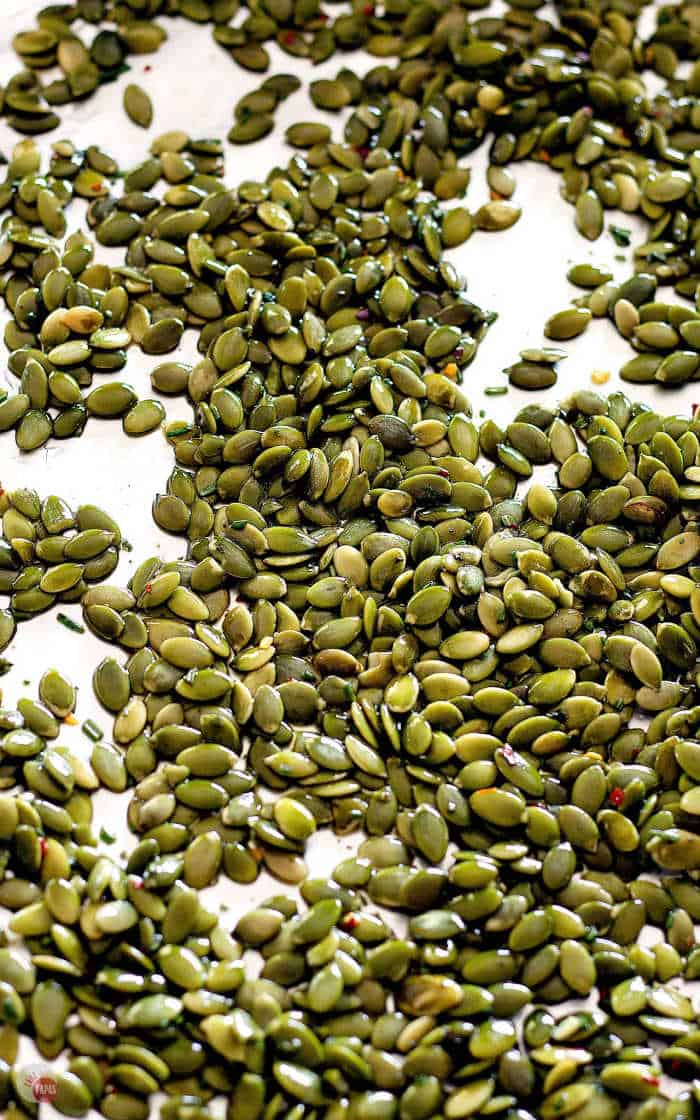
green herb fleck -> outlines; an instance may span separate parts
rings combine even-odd
[[[85,628],[61,612],[59,612],[57,616],[57,621],[70,630],[76,633],[85,633]]]
[[[618,246],[623,247],[629,246],[631,242],[631,231],[627,228],[614,225],[610,225],[609,230],[613,238]]]

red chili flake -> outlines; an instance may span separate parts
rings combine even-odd
[[[1,484],[0,487],[0,497],[5,494],[5,491]]]
[[[691,407],[693,411],[693,412],[697,411],[700,406],[697,402],[693,403],[692,403]]]
[[[101,191],[103,186],[99,183],[93,183],[90,189],[93,193],[97,193]]]
[[[330,17],[329,17],[328,13],[324,12],[325,11],[320,11],[318,14],[318,18],[324,23],[328,21]]]
[[[653,1087],[657,1087],[660,1085],[660,1081],[659,1077],[647,1075],[642,1075],[642,1079],[644,1083],[649,1085]]]
[[[152,589],[152,583],[148,581],[145,585],[144,589],[146,593],[151,593]]]
[[[152,66],[149,64],[145,64],[143,70],[144,68],[144,72],[149,72],[152,70]]]
[[[619,807],[623,803],[625,795],[624,790],[620,787],[615,786],[609,794],[609,800],[615,807]]]
[[[368,17],[374,14],[374,4],[366,4],[362,9],[362,14],[367,17]]]
[[[48,840],[43,836],[40,840],[40,849],[42,861],[45,856],[47,851],[48,845]]]
[[[290,45],[294,43],[298,34],[294,30],[289,30],[282,35],[282,40],[285,44]]]
[[[345,930],[352,930],[356,928],[359,923],[359,919],[353,914],[349,914],[342,920],[341,924]]]
[[[130,879],[131,884],[133,888],[138,890],[143,889],[144,885],[144,880],[141,876],[133,875]]]
[[[370,316],[369,310],[366,308],[362,308],[356,312],[356,317],[358,320],[365,321],[369,320]]]

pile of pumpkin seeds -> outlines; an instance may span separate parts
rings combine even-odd
[[[651,225],[628,282],[584,264],[568,274],[587,294],[547,322],[545,337],[565,341],[605,314],[640,353],[620,371],[624,380],[677,384],[696,375],[695,309],[657,301],[657,284],[696,299],[697,64],[680,80],[675,66],[700,50],[700,29],[693,7],[665,7],[649,40],[637,37],[639,5],[557,6],[558,26],[521,1],[496,18],[443,2],[324,12],[318,3],[265,5],[234,26],[238,5],[225,0],[83,0],[50,6],[14,44],[27,69],[7,83],[3,112],[23,133],[56,128],[55,106],[85,96],[166,38],[158,13],[214,24],[214,39],[248,70],[267,70],[266,40],[313,62],[359,46],[387,60],[360,80],[349,69],[310,84],[317,109],[351,109],[341,143],[324,122],[296,122],[286,132],[297,153],[262,182],[224,183],[221,142],[174,131],[155,138],[143,163],[124,172],[106,152],[57,140],[46,172],[32,139],[16,145],[2,186],[1,292],[13,318],[4,334],[18,391],[0,402],[0,424],[25,452],[81,432],[88,417],[120,417],[129,436],[160,428],[165,410],[119,379],[132,343],[162,360],[150,372],[154,392],[184,397],[190,414],[163,427],[175,464],[152,509],[156,525],[188,542],[179,561],[142,560],[125,587],[103,583],[117,562],[120,531],[107,514],[18,490],[3,496],[2,588],[13,596],[0,628],[63,599],[81,601],[86,626],[116,648],[94,668],[93,691],[114,722],[108,737],[91,723],[89,761],[57,745],[61,719],[73,719],[77,691],[61,672],[48,670],[34,700],[0,712],[0,904],[13,913],[0,946],[0,1105],[11,1120],[36,1114],[20,1092],[19,1036],[29,1033],[45,1061],[68,1054],[52,1103],[64,1115],[146,1120],[160,1091],[162,1120],[203,1120],[222,1094],[231,1120],[430,1120],[502,1115],[508,1120],[690,1120],[700,1107],[700,1016],[683,984],[700,978],[700,751],[697,652],[700,635],[700,421],[657,412],[622,395],[578,391],[556,408],[526,405],[507,426],[473,420],[463,374],[493,316],[470,302],[445,250],[519,220],[509,162],[536,158],[558,170],[583,237],[599,237],[608,208],[641,214]],[[263,137],[298,80],[277,74],[237,103],[231,142]],[[265,870],[288,886],[231,924],[199,895],[220,876],[249,885]],[[117,857],[94,832],[92,795],[126,794],[134,850]],[[304,849],[316,831],[328,827],[359,842],[328,879],[309,878]],[[458,162],[489,135],[491,200],[476,211],[440,203],[466,193],[470,171]],[[518,388],[551,387],[563,350],[526,349],[507,374]],[[134,123],[150,126],[151,100],[131,84],[123,104]],[[175,355],[185,329],[197,331],[200,360],[191,367]],[[72,198],[87,200],[87,232],[65,233]],[[101,265],[98,246],[124,247],[123,265]],[[99,28],[90,48],[75,34],[78,18]],[[644,66],[668,83],[655,97],[645,90]],[[57,63],[64,77],[44,85],[40,72]]]
[[[672,387],[700,377],[700,312],[687,304],[671,303],[656,298],[658,282],[657,276],[643,269],[621,284],[612,284],[612,273],[584,267],[570,271],[569,278],[581,286],[592,289],[588,295],[576,300],[576,306],[559,313],[549,320],[545,333],[551,338],[573,337],[584,329],[592,317],[607,316],[621,334],[639,354],[625,363],[619,371],[623,380],[632,383],[656,383],[666,387]],[[679,294],[694,297],[695,285],[682,283],[677,285]]]
[[[445,211],[385,157],[364,168],[343,166],[343,144],[333,169],[315,171],[304,159],[293,158],[287,170],[273,169],[265,183],[248,181],[229,189],[222,181],[219,142],[193,141],[178,131],[155,139],[148,159],[117,181],[117,163],[96,148],[78,153],[68,141],[55,143],[46,187],[40,187],[40,155],[33,140],[16,146],[6,179],[6,203],[15,211],[4,227],[2,295],[13,317],[5,331],[10,371],[18,380],[18,391],[0,402],[0,430],[14,429],[19,448],[31,452],[53,437],[80,436],[88,417],[121,417],[125,433],[139,437],[162,424],[164,406],[156,399],[140,399],[130,383],[107,379],[82,396],[95,377],[123,370],[132,341],[150,356],[174,352],[186,328],[196,330],[203,361],[192,369],[177,360],[159,364],[151,373],[152,386],[159,394],[187,394],[202,412],[205,434],[218,448],[221,430],[234,433],[241,420],[227,409],[228,387],[244,377],[253,364],[262,370],[271,394],[281,397],[280,418],[291,417],[300,405],[332,403],[340,414],[319,421],[322,431],[341,434],[352,425],[351,408],[391,413],[400,394],[409,394],[405,406],[413,409],[424,394],[420,372],[430,362],[438,372],[430,375],[434,384],[468,366],[492,317],[466,298],[461,277],[443,255],[443,242],[455,246],[467,236],[464,210]],[[90,235],[72,232],[61,247],[58,227],[47,232],[41,205],[43,196],[69,199],[73,192],[88,198],[87,221],[99,245],[126,248],[123,266],[97,264]],[[174,427],[168,433],[183,453],[189,428]],[[258,390],[251,387],[263,425],[268,412]],[[167,186],[162,202],[151,190],[162,178]],[[118,181],[123,194],[111,194]]]
[[[148,1117],[150,1095],[166,1087],[163,1117],[205,1116],[212,1096],[227,1094],[232,1117],[296,1110],[295,1114],[428,1116],[521,1115],[670,1116],[680,1100],[692,1116],[693,1090],[666,1104],[661,1077],[693,1082],[699,1059],[698,1015],[676,981],[698,976],[700,757],[696,684],[700,534],[695,514],[700,426],[611,396],[579,392],[554,412],[531,404],[504,431],[488,420],[476,429],[463,394],[442,420],[458,447],[441,455],[396,440],[394,427],[345,437],[348,467],[322,505],[335,525],[280,524],[285,475],[264,473],[254,506],[219,495],[217,467],[210,494],[196,497],[196,473],[176,468],[155,515],[171,531],[191,535],[190,560],[141,563],[126,589],[104,585],[83,596],[86,623],[131,652],[124,666],[109,656],[95,670],[96,697],[116,716],[111,737],[97,742],[77,785],[131,791],[128,824],[142,838],[125,865],[97,852],[88,811],[55,773],[51,712],[74,705],[70,683],[47,673],[38,704],[6,717],[11,793],[3,800],[7,857],[2,897],[31,955],[31,969],[9,941],[6,951],[5,1093],[12,1096],[17,1031],[30,1031],[46,1059],[69,1047],[69,1071],[58,1075],[57,1107],[69,1115]],[[224,932],[197,896],[221,872],[242,885],[255,880],[261,865],[286,884],[300,884],[304,910],[286,895],[272,897]],[[367,837],[329,880],[307,878],[303,846],[317,828],[329,825],[342,835],[364,828]],[[342,517],[337,507],[364,466],[368,500]],[[172,514],[197,502],[211,510],[209,533]],[[534,467],[552,463],[558,474],[553,488],[530,480]],[[561,1001],[584,999],[596,991],[597,1006],[556,1012]],[[263,956],[257,975],[239,958],[250,947]],[[388,910],[410,915],[406,934],[393,929]],[[301,512],[305,476],[286,485]],[[656,934],[649,945],[638,942],[644,926]],[[29,760],[17,774],[12,751]],[[525,1012],[521,1036],[512,1020]]]
[[[640,38],[637,23],[645,5],[634,0],[622,11],[607,1],[584,13],[559,3],[556,22],[540,14],[537,0],[517,0],[499,18],[441,0],[384,6],[354,4],[329,14],[318,2],[268,5],[241,18],[237,0],[175,0],[87,1],[46,6],[37,15],[37,27],[17,34],[13,45],[26,68],[9,80],[2,103],[10,124],[28,134],[57,127],[57,106],[87,96],[128,68],[129,57],[157,50],[168,36],[155,17],[170,14],[213,25],[214,40],[241,66],[256,72],[269,69],[268,40],[292,56],[321,62],[339,51],[361,47],[381,61],[361,79],[349,68],[310,83],[311,100],[321,111],[351,110],[340,146],[325,122],[298,122],[286,130],[289,143],[303,151],[305,165],[340,182],[323,190],[314,218],[336,208],[339,195],[349,207],[366,188],[359,175],[390,166],[447,200],[465,195],[471,172],[459,162],[483,141],[490,140],[488,183],[492,199],[474,211],[460,205],[444,215],[429,240],[450,249],[478,230],[505,230],[520,218],[509,164],[527,159],[545,162],[562,175],[562,196],[574,206],[577,229],[591,241],[602,234],[609,209],[642,216],[649,224],[648,238],[634,250],[635,268],[645,274],[641,289],[634,278],[621,287],[639,294],[636,304],[605,280],[575,308],[552,316],[544,333],[557,340],[575,337],[595,315],[609,315],[641,353],[622,367],[623,380],[677,385],[697,375],[692,322],[697,311],[653,299],[654,281],[675,285],[679,294],[694,299],[699,276],[695,258],[696,189],[700,167],[700,68],[693,64],[684,78],[677,77],[678,63],[696,59],[700,32],[691,7],[664,6],[648,39]],[[22,261],[21,276],[12,277],[8,304],[21,310],[13,331],[14,371],[22,377],[36,322],[55,309],[45,334],[62,342],[41,346],[44,372],[55,381],[58,395],[40,390],[6,402],[0,423],[14,427],[27,411],[45,414],[26,423],[20,446],[29,451],[50,437],[79,435],[88,415],[121,416],[132,435],[151,430],[162,418],[157,401],[139,403],[130,383],[110,382],[82,399],[93,370],[120,370],[132,337],[149,354],[173,350],[185,327],[221,319],[221,255],[210,263],[200,245],[231,216],[212,211],[209,222],[189,213],[218,187],[220,144],[191,141],[176,132],[158,152],[164,177],[173,185],[166,209],[146,195],[160,175],[152,160],[130,174],[121,201],[111,198],[109,176],[117,172],[116,164],[94,148],[81,156],[59,141],[54,180],[39,176],[30,158],[29,182],[11,162],[4,193],[19,189],[21,222],[8,224],[6,254]],[[38,218],[51,236],[62,235],[65,205],[73,190],[94,201],[89,212],[99,241],[107,245],[150,244],[133,258],[140,276],[116,275],[83,259],[92,247],[81,233],[68,242],[69,265],[56,257],[58,249],[24,226]],[[300,84],[296,76],[273,74],[239,100],[229,139],[238,144],[259,139],[273,128],[275,107]],[[65,267],[93,290],[83,294],[102,321],[88,336],[65,337],[62,299],[66,276],[51,277],[49,304],[37,307],[35,293],[48,272]],[[527,361],[508,375],[518,388],[542,388],[557,379],[552,361]],[[131,82],[125,89],[125,105],[133,121],[148,128],[153,112],[147,92]],[[79,38],[80,20],[98,29],[90,47]],[[398,237],[411,238],[413,224],[396,218],[392,227]],[[629,231],[614,224],[609,227],[618,244],[629,244]],[[57,64],[63,77],[42,85],[42,72]],[[652,93],[645,78],[650,68],[663,86]],[[183,263],[195,276],[182,276]]]
[[[213,38],[239,65],[255,73],[269,70],[270,57],[264,43],[273,42],[290,56],[321,63],[339,51],[361,49],[381,61],[361,79],[346,67],[334,78],[311,82],[313,104],[322,110],[354,109],[345,137],[358,146],[377,144],[397,155],[405,172],[419,177],[431,188],[439,178],[446,198],[463,193],[469,172],[458,167],[459,158],[491,136],[489,183],[501,201],[509,199],[514,183],[504,165],[523,159],[546,161],[563,176],[563,194],[576,207],[576,225],[591,240],[603,231],[605,210],[639,211],[655,224],[655,251],[672,256],[671,275],[679,277],[692,242],[692,178],[698,139],[700,70],[695,64],[683,78],[677,76],[679,63],[697,58],[700,31],[693,7],[672,4],[659,9],[650,36],[641,38],[637,24],[645,5],[638,0],[619,6],[605,0],[589,10],[556,3],[556,21],[542,12],[539,0],[513,0],[502,16],[483,15],[477,3],[424,2],[383,5],[358,1],[326,11],[318,0],[251,6],[242,19],[238,0],[79,0],[45,7],[37,15],[36,26],[16,35],[13,46],[25,68],[11,78],[4,92],[3,111],[14,128],[30,134],[56,128],[60,105],[84,98],[128,68],[130,57],[159,50],[168,35],[156,17],[169,14],[213,26]],[[285,75],[269,79],[245,106],[245,129],[233,138],[239,142],[265,136],[278,98],[290,91]],[[89,47],[80,37],[80,20],[98,29]],[[652,93],[645,80],[648,69],[661,79],[662,90]],[[41,73],[58,64],[62,77],[45,84]],[[148,108],[141,108],[139,124],[148,120]],[[128,96],[146,106],[142,92]]]
[[[15,634],[16,624],[49,609],[57,602],[78,603],[91,585],[106,579],[117,567],[122,540],[119,526],[106,512],[94,505],[81,505],[74,512],[61,497],[53,495],[42,500],[35,491],[25,488],[8,492],[0,490],[0,515],[2,519],[2,535],[0,539],[0,593],[10,596],[9,607],[0,610],[0,651],[6,648]]]
[[[25,697],[18,700],[16,709],[5,707],[0,708],[0,728],[2,732],[2,765],[0,769],[0,786],[3,792],[3,841],[9,841],[17,833],[7,827],[9,811],[17,829],[21,822],[7,808],[14,795],[4,793],[19,784],[25,787],[40,819],[40,826],[59,833],[70,832],[74,824],[87,826],[91,820],[92,806],[88,793],[98,788],[99,780],[89,765],[57,742],[64,721],[73,722],[78,690],[60,671],[51,668],[42,675],[38,688],[38,701]],[[4,866],[4,879],[0,892],[1,904],[14,911],[39,899],[40,892],[35,882],[23,882],[17,877],[8,877]],[[37,864],[32,869],[32,876],[39,866],[38,839],[30,836],[30,847],[34,852],[27,865]]]

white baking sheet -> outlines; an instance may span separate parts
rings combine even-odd
[[[520,348],[542,345],[544,320],[579,292],[566,283],[565,274],[571,263],[590,262],[612,267],[618,280],[631,274],[631,251],[617,248],[607,228],[612,222],[633,229],[633,241],[639,241],[643,226],[628,215],[606,212],[606,232],[592,246],[575,233],[572,208],[559,196],[560,177],[542,165],[518,164],[513,169],[518,184],[513,200],[523,208],[523,219],[507,232],[498,234],[477,233],[451,257],[467,280],[470,298],[499,314],[464,378],[475,411],[505,423],[527,402],[555,403],[577,387],[592,386],[590,371],[604,369],[612,375],[600,392],[618,389],[665,412],[685,413],[700,394],[700,386],[688,385],[669,393],[655,387],[623,385],[616,372],[632,352],[607,321],[595,320],[581,338],[562,345],[570,356],[559,365],[559,383],[545,393],[529,394],[512,388],[502,397],[485,396],[484,388],[508,383],[502,369],[517,359]],[[240,70],[212,38],[211,29],[182,20],[162,19],[169,39],[155,55],[133,57],[131,70],[82,104],[60,107],[61,127],[37,141],[45,153],[57,138],[70,138],[79,146],[98,143],[127,168],[142,160],[152,137],[171,128],[183,128],[192,135],[225,137],[233,121],[233,105],[244,92],[258,87],[261,77]],[[182,554],[182,538],[170,538],[156,527],[149,512],[154,494],[163,489],[173,462],[170,449],[158,432],[139,440],[126,438],[118,421],[90,421],[81,438],[50,444],[29,456],[19,453],[11,433],[0,436],[0,483],[3,487],[32,486],[42,494],[58,493],[72,503],[95,502],[116,517],[134,552],[124,554],[110,582],[125,583],[135,565],[150,554],[172,559]],[[0,681],[3,705],[13,706],[21,695],[35,696],[38,679],[51,664],[67,670],[79,688],[76,727],[67,728],[60,741],[87,754],[90,746],[78,727],[88,716],[110,733],[111,719],[92,696],[91,675],[100,658],[120,652],[89,634],[75,634],[57,623],[53,611],[22,624],[6,656],[14,666]],[[226,144],[226,172],[229,183],[263,176],[272,165],[286,163],[291,153],[283,138],[285,126],[299,119],[325,119],[338,129],[343,118],[314,109],[303,86],[277,109],[275,132],[255,145],[238,148]],[[15,32],[32,27],[43,0],[2,0],[0,19],[0,82],[4,84],[20,65],[10,45]],[[225,879],[205,894],[212,905],[225,904],[224,922],[229,926],[256,902],[281,888],[265,874],[251,887],[240,888]],[[272,72],[296,72],[304,83],[316,77],[332,77],[343,64],[364,72],[377,62],[364,54],[340,55],[313,69],[272,47]],[[325,875],[357,845],[357,836],[338,840],[327,832],[311,844],[308,861],[312,874]],[[98,822],[119,837],[111,852],[127,851],[133,843],[123,820],[128,799],[101,792],[96,800]],[[150,92],[155,108],[153,125],[147,132],[130,123],[121,106],[123,87],[133,80]],[[123,377],[143,396],[157,396],[150,388],[149,371],[162,359],[148,358],[132,347]],[[485,178],[487,147],[467,158],[473,174],[465,203],[473,210],[489,199]],[[7,156],[18,137],[0,117],[0,150]],[[185,400],[162,398],[170,419],[190,415]],[[194,336],[188,331],[177,358],[195,360]],[[80,206],[69,210],[69,232],[80,225]],[[15,383],[3,360],[0,364],[0,382]],[[80,621],[80,607],[62,607],[63,612]],[[106,260],[118,260],[120,253],[97,249]],[[21,1061],[30,1060],[32,1049],[25,1046]],[[57,1115],[42,1105],[42,1116]],[[1,308],[0,332],[7,315]],[[643,18],[648,27],[651,10]]]

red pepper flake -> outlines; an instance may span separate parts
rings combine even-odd
[[[282,37],[283,43],[290,45],[295,42],[297,37],[297,33],[293,30],[289,30],[284,33]]]
[[[656,1088],[660,1086],[660,1078],[656,1076],[642,1075],[642,1080],[644,1083]]]
[[[370,316],[369,310],[366,308],[362,308],[356,312],[356,318],[361,321],[365,321],[369,320]]]
[[[700,407],[700,403],[699,405],[697,402],[693,402],[691,406],[694,414]],[[0,494],[4,491],[0,490]]]
[[[325,23],[330,19],[329,14],[323,11],[320,11],[318,14],[318,19]]]
[[[92,192],[93,193],[97,193],[101,191],[102,189],[102,184],[100,183],[93,183],[90,188]]]
[[[348,930],[352,930],[356,928],[359,923],[359,919],[353,914],[349,914],[340,922],[344,929]]]
[[[356,145],[352,147],[361,157],[364,161],[369,154],[370,149],[366,146],[360,145]]]
[[[615,807],[619,807],[623,803],[625,795],[624,790],[620,787],[617,786],[612,789],[609,796],[609,800]]]
[[[368,17],[374,15],[374,4],[366,4],[362,9],[362,15]]]
[[[149,72],[152,70],[152,66],[149,64],[145,64],[143,70],[144,68],[144,72]]]
[[[46,855],[47,850],[48,846],[48,840],[44,837],[40,837],[40,845],[41,859],[43,860]]]
[[[133,888],[137,890],[143,889],[144,885],[144,879],[140,876],[134,875],[130,877],[130,881]]]
[[[152,583],[148,581],[145,585],[144,590],[147,594],[152,592]]]

